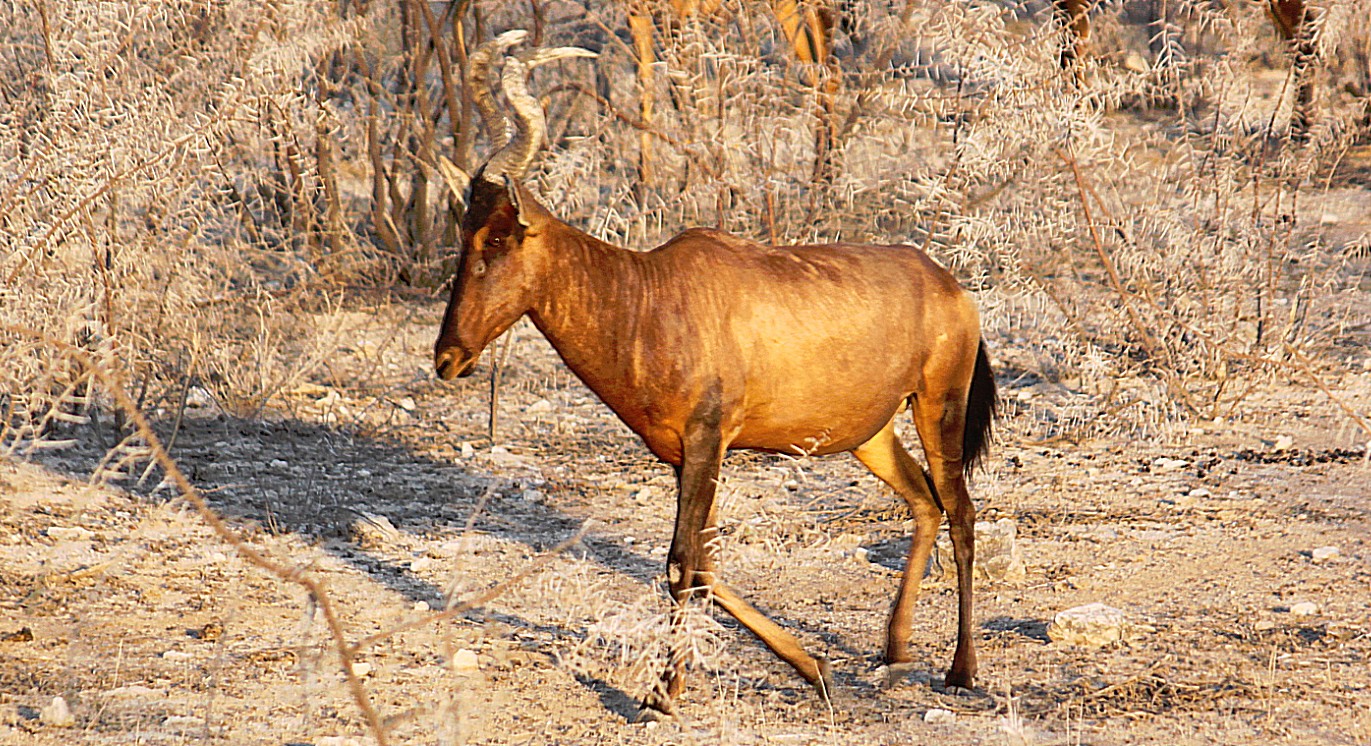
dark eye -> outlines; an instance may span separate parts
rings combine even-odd
[[[503,247],[504,241],[504,236],[491,236],[486,239],[486,247],[493,249],[499,249]]]

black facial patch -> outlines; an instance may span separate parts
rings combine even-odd
[[[488,228],[486,242],[488,251],[500,252],[522,238],[523,228],[518,219],[517,208],[511,201],[504,185],[494,183],[483,178],[483,173],[479,172],[472,181],[467,196],[467,208],[462,225],[463,235],[468,239],[483,228]]]

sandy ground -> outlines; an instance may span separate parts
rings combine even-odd
[[[839,692],[830,706],[726,616],[692,613],[688,637],[696,655],[678,721],[647,726],[628,723],[665,654],[663,566],[675,503],[669,472],[566,371],[533,329],[521,324],[503,373],[497,446],[486,438],[489,382],[484,374],[451,385],[433,381],[426,366],[439,304],[349,312],[358,332],[315,383],[281,396],[263,421],[229,419],[211,404],[189,410],[173,449],[177,460],[250,545],[323,582],[352,642],[417,620],[529,569],[536,558],[593,518],[586,537],[495,599],[466,613],[388,635],[359,651],[364,687],[395,743],[878,744],[1371,743],[1371,471],[1355,448],[1356,434],[1317,391],[1279,385],[1253,393],[1245,417],[1174,428],[1147,442],[1118,436],[1030,443],[1024,425],[1077,393],[1053,384],[1001,380],[1009,411],[1001,441],[973,488],[982,520],[1013,519],[1027,567],[1023,581],[978,584],[980,688],[970,696],[941,690],[955,632],[955,592],[946,581],[929,582],[916,610],[914,673],[890,683],[880,664],[884,622],[909,534],[904,508],[852,459],[735,454],[724,465],[721,553],[727,579],[833,663]],[[249,565],[169,491],[87,480],[102,451],[86,445],[25,462],[0,462],[0,743],[371,743],[317,607],[301,588]],[[1053,643],[1045,630],[1054,613],[1092,601],[1114,606],[1132,622],[1128,641],[1097,649]],[[1348,403],[1367,411],[1371,384],[1352,374],[1333,381]],[[926,721],[936,708],[954,716]]]

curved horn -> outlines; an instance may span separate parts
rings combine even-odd
[[[492,144],[495,149],[503,147],[509,139],[509,123],[494,102],[494,77],[491,69],[497,55],[501,55],[527,38],[529,32],[520,28],[505,32],[482,44],[470,56],[464,82],[469,95],[479,114]]]
[[[577,47],[561,47],[537,50],[517,57],[506,57],[502,78],[502,85],[505,96],[514,112],[516,132],[513,139],[491,156],[482,172],[485,179],[501,184],[506,177],[517,180],[526,174],[546,136],[546,120],[540,102],[528,92],[527,77],[531,68],[557,60],[572,57],[597,57],[597,53]]]
[[[593,58],[598,57],[598,53],[579,47],[558,47],[554,48],[538,49],[519,54],[519,58],[531,69],[541,65],[561,59],[572,58]]]
[[[515,115],[515,135],[504,147],[491,156],[482,172],[486,180],[503,183],[505,175],[515,180],[522,178],[527,171],[546,136],[546,120],[540,104],[528,91],[526,77],[529,69],[522,61],[514,57],[506,57],[502,80],[505,95]]]

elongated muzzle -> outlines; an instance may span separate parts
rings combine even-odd
[[[443,380],[450,380],[460,377],[467,377],[473,373],[480,354],[471,354],[459,347],[453,346],[435,352],[435,369],[439,377]]]

